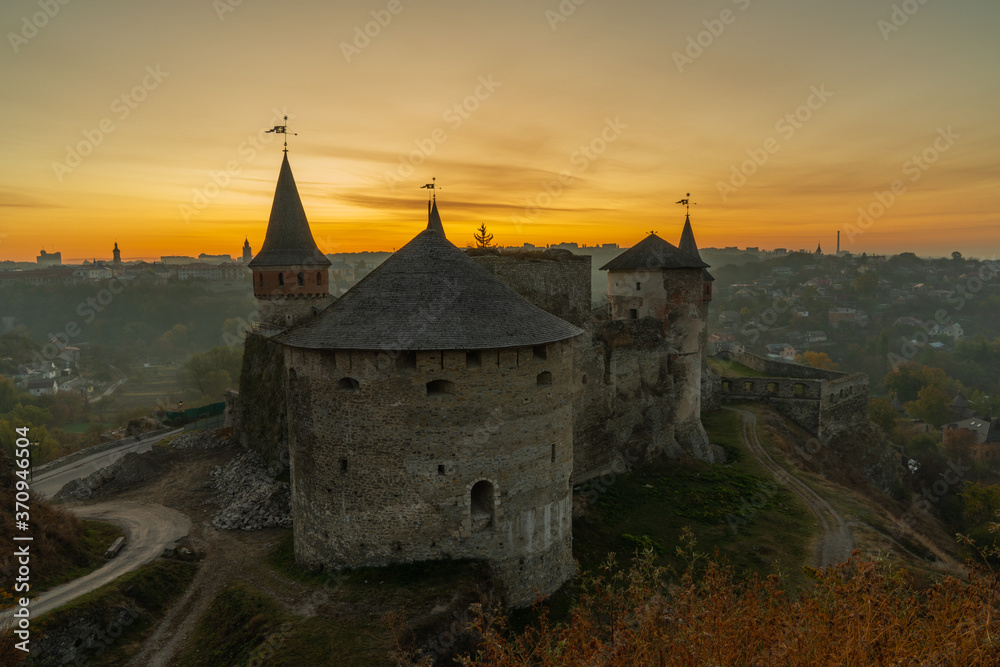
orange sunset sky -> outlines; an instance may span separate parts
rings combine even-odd
[[[1000,4],[995,0],[738,0],[653,2],[596,0],[385,0],[330,2],[315,0],[6,0],[2,3],[0,215],[0,259],[32,261],[40,249],[61,251],[66,262],[109,257],[117,239],[125,260],[202,252],[238,255],[245,235],[256,252],[262,243],[281,156],[281,136],[260,133],[289,115],[289,157],[317,243],[325,253],[396,249],[418,232],[426,221],[426,191],[417,188],[437,177],[439,203],[449,238],[459,246],[471,243],[474,228],[484,221],[499,244],[636,242],[651,228],[676,242],[684,214],[673,202],[692,192],[692,218],[700,245],[833,249],[838,228],[846,250],[993,257],[1000,251],[1000,38]],[[859,225],[859,208],[873,214]]]

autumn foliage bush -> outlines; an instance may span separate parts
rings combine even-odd
[[[599,573],[588,578],[568,621],[554,625],[541,610],[538,622],[519,633],[511,632],[499,614],[487,614],[480,608],[472,629],[483,636],[477,653],[462,660],[464,666],[593,666],[816,665],[999,665],[1000,661],[1000,616],[997,607],[998,573],[973,567],[964,581],[949,576],[922,591],[914,588],[906,571],[881,560],[862,557],[856,551],[845,564],[808,572],[813,585],[801,593],[788,594],[777,575],[740,581],[729,567],[713,560],[698,568],[693,557],[685,574],[670,584],[663,569],[655,566],[653,553],[645,552],[628,571],[618,568],[611,556]]]

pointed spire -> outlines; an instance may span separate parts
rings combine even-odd
[[[680,239],[678,249],[684,254],[695,260],[699,263],[703,264],[697,245],[690,220],[689,214],[686,214],[685,222]]]
[[[286,152],[283,158],[276,187],[265,239],[260,251],[248,265],[252,267],[306,265],[311,266],[329,266],[330,262],[318,248],[312,235],[288,160]]]
[[[445,234],[440,216],[436,204],[436,196],[431,203],[429,211],[427,229],[436,231],[445,237]]]

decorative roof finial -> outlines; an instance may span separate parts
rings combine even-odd
[[[689,214],[690,206],[692,204],[689,199],[691,195],[690,193],[686,193],[686,197],[676,202],[678,204],[685,205],[686,209],[686,214],[690,215]],[[694,205],[698,205],[695,202]]]
[[[286,114],[284,117],[285,125],[278,125],[274,126],[271,130],[268,130],[264,133],[271,133],[282,134],[286,135],[284,141],[284,153],[287,155],[288,150],[287,145],[287,135],[290,134],[297,136],[297,133],[289,132],[287,128],[287,123],[288,117]]]

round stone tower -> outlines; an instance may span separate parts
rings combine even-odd
[[[261,320],[265,327],[283,329],[312,317],[331,302],[328,281],[328,267],[332,264],[318,248],[313,238],[289,164],[286,151],[281,165],[265,239],[260,251],[247,265],[252,269],[254,295],[258,301]],[[245,254],[249,249],[248,241],[245,245]]]
[[[427,228],[314,319],[275,337],[285,349],[295,560],[312,568],[359,567],[426,560],[472,558],[489,560],[501,580],[510,605],[530,605],[538,592],[547,596],[573,575],[571,524],[572,422],[572,339],[583,331],[540,309],[513,292],[446,239],[435,202]]]

